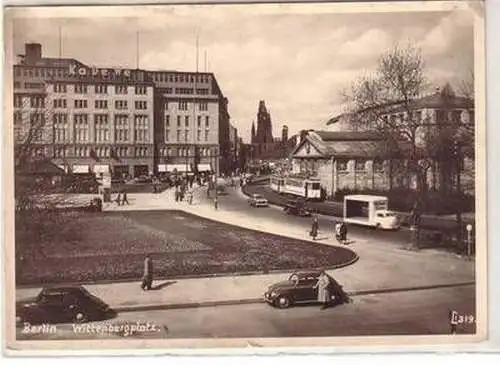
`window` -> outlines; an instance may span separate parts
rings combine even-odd
[[[165,130],[165,142],[168,142],[170,139],[170,130],[166,129],[168,130]]]
[[[54,148],[54,157],[57,158],[64,158],[68,156],[68,152],[66,147],[58,147]]]
[[[107,109],[108,107],[108,101],[106,100],[95,100],[95,109]]]
[[[128,104],[127,100],[116,100],[115,103],[115,109],[122,110],[128,109]]]
[[[170,126],[170,115],[166,115],[165,118],[165,128],[169,128]]]
[[[106,85],[98,84],[100,85],[95,85],[95,93],[98,94],[107,94],[108,90],[106,89],[108,89],[107,85]]]
[[[205,142],[208,141],[208,130],[206,130],[205,133]]]
[[[451,117],[452,123],[459,124],[461,123],[462,119],[462,111],[460,110],[455,110],[451,112]]]
[[[129,119],[128,115],[124,114],[119,114],[115,115],[115,142],[128,142],[129,140]]]
[[[56,108],[66,108],[67,106],[67,104],[66,99],[54,99],[53,102],[53,107]]]
[[[181,137],[181,130],[177,130],[177,141],[180,141]]]
[[[67,88],[66,84],[54,84],[54,92],[57,93],[65,93],[67,92]]]
[[[31,96],[30,99],[30,106],[33,108],[37,108],[44,107],[45,105],[45,98],[40,96]]]
[[[189,116],[185,116],[185,127],[188,128],[189,126]]]
[[[206,128],[209,128],[210,123],[209,118],[209,116],[206,116],[205,119],[205,124]]]
[[[169,105],[168,101],[165,101],[164,104],[164,109],[167,110],[168,110],[168,105]]]
[[[135,109],[142,110],[148,109],[147,108],[147,101],[135,101]]]
[[[383,172],[384,170],[384,163],[383,161],[379,159],[375,159],[373,162],[373,171],[376,172]]]
[[[19,81],[15,81],[14,84],[14,88],[21,88],[21,83]]]
[[[90,140],[89,126],[88,119],[88,115],[86,114],[75,114],[74,117],[74,137],[75,143],[82,143],[89,142]]]
[[[61,113],[57,113],[53,115],[54,140],[55,143],[66,143],[70,142],[68,117],[67,114]]]
[[[202,111],[207,111],[208,109],[208,103],[206,102],[203,102],[199,103],[199,110]]]
[[[17,107],[22,107],[23,105],[23,97],[20,95],[15,95],[14,98],[14,106]]]
[[[125,85],[116,85],[115,88],[115,93],[118,94],[127,94],[128,90],[128,87]]]
[[[181,127],[181,116],[177,116],[177,126],[180,127]]]
[[[358,171],[365,171],[366,169],[366,160],[356,160],[355,163],[355,170]]]
[[[86,94],[87,92],[87,85],[83,84],[75,84],[75,93],[82,94]]]
[[[201,139],[201,130],[198,130],[197,133],[197,141],[200,141]]]
[[[346,160],[339,160],[341,159],[337,160],[337,171],[347,171],[348,169],[348,161]]]
[[[23,119],[23,116],[21,111],[18,111],[14,112],[14,123],[17,124],[21,124]]]
[[[166,92],[167,94],[171,94],[172,92],[172,88],[166,88]]]
[[[146,157],[148,155],[148,151],[147,147],[136,147],[134,152],[136,157]]]
[[[87,147],[81,147],[77,146],[76,148],[75,146],[75,155],[78,157],[89,157],[90,153],[90,149]]]
[[[44,84],[42,83],[25,83],[25,88],[28,89],[39,89],[44,88]]]
[[[422,111],[415,111],[414,114],[414,122],[420,124],[424,122],[422,118]]]
[[[186,101],[180,101],[179,104],[179,110],[188,110],[188,106]]]
[[[149,140],[149,119],[147,115],[135,115],[134,118],[134,126],[135,130],[134,131],[135,141],[138,142],[148,142]]]
[[[188,142],[188,138],[189,130],[186,129],[185,131],[184,138],[184,142]]]
[[[135,89],[135,94],[138,95],[143,95],[147,94],[147,87],[145,86],[136,86]]]
[[[74,101],[74,107],[78,109],[84,108],[88,108],[88,101],[84,99],[78,99]]]
[[[109,118],[107,114],[95,114],[94,117],[95,139],[96,143],[102,142],[106,142],[110,141],[109,120]]]
[[[205,88],[200,88],[196,90],[197,92],[197,94],[202,95],[208,95],[209,93],[209,89]]]
[[[201,128],[201,116],[197,116],[197,124],[198,128]]]

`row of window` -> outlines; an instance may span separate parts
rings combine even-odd
[[[67,99],[53,99],[53,108],[58,109],[63,108],[67,108]],[[84,109],[88,108],[88,100],[84,99],[78,99],[74,101],[74,108],[79,109]],[[94,100],[94,109],[108,109],[108,100]],[[115,100],[115,109],[122,110],[128,109],[128,102],[125,100]],[[134,107],[138,110],[146,110],[148,106],[147,101],[135,101]]]
[[[35,77],[52,77],[54,76],[63,77],[68,75],[68,68],[47,68],[25,67],[21,68],[17,66],[14,71],[16,76]],[[189,75],[187,74],[177,74],[165,73],[153,72],[152,75],[153,80],[157,81],[168,82],[191,82],[206,83],[210,82],[210,75],[204,74]]]
[[[67,146],[54,147],[53,154],[55,158],[76,157],[98,157],[107,158],[114,157],[118,158],[123,157],[145,157],[149,156],[149,149],[146,147],[136,147],[132,148],[124,147],[118,147],[114,148],[110,147],[101,147],[79,146],[71,147]],[[43,148],[38,149],[38,154],[43,154]],[[130,152],[132,152],[133,156],[130,156]]]
[[[178,129],[177,131],[176,129],[176,141],[181,141],[188,142],[192,139],[189,138],[190,133],[190,129],[182,130]],[[196,135],[196,140],[199,142],[203,141],[207,142],[209,138],[209,131],[207,130],[203,131],[201,130],[197,130]],[[165,131],[165,142],[168,142],[172,140],[171,131],[167,129]]]
[[[383,124],[398,125],[407,124],[410,120],[414,123],[419,124],[423,124],[431,122],[440,123],[453,123],[457,124],[462,122],[462,114],[465,112],[461,110],[450,110],[452,111],[436,109],[435,112],[436,113],[434,121],[428,120],[427,122],[426,118],[421,110],[411,112],[410,118],[408,118],[407,113],[398,113],[387,115],[382,116]],[[469,121],[473,121],[474,119],[473,111],[468,111],[469,115]]]
[[[301,170],[310,172],[315,173],[318,171],[320,162],[318,161],[304,161],[301,166]],[[363,159],[355,159],[354,162],[354,167],[355,171],[364,172],[362,171],[367,171],[367,160]],[[340,159],[336,161],[337,167],[337,171],[344,172],[348,171],[349,164],[349,160],[345,159]],[[384,161],[377,159],[373,161],[372,167],[374,172],[380,172],[384,171]]]
[[[73,139],[75,143],[88,143],[92,142],[101,143],[110,142],[110,140],[112,129],[100,126],[96,126],[94,129],[94,141],[91,141],[90,130],[89,128],[82,128],[79,126],[75,126],[73,132]],[[71,141],[70,129],[66,127],[54,127],[54,143],[70,143]],[[130,141],[130,131],[123,129],[116,129],[114,132],[114,139],[116,143]],[[149,143],[149,134],[148,130],[134,130],[135,141],[139,143]],[[34,141],[41,141],[41,130],[39,139]]]
[[[180,157],[193,157],[194,150],[183,147],[164,147],[159,150],[159,154],[163,157],[171,157],[175,156]],[[215,150],[209,147],[202,147],[204,148],[199,148],[198,152],[201,157],[206,157],[215,156],[216,152]]]
[[[190,123],[190,116],[185,115],[183,119],[182,116],[178,115],[177,118],[177,126],[178,128],[183,126],[187,128],[189,127]],[[166,115],[165,118],[165,129],[166,129],[170,128],[171,124],[170,119],[170,115]],[[210,126],[210,116],[206,115],[204,119],[205,121],[205,128],[209,128]],[[202,116],[197,116],[197,127],[200,128],[202,127]]]
[[[186,101],[179,101],[178,104],[178,109],[181,110],[188,110],[189,108],[189,103]],[[201,111],[207,111],[208,109],[208,102],[199,102],[198,105],[198,109]],[[167,110],[169,109],[169,102],[165,102],[164,105],[164,109]]]
[[[101,84],[93,85],[95,94],[108,94],[108,92],[113,85]],[[78,94],[87,94],[89,90],[89,85],[85,84],[74,84],[74,92]],[[128,94],[128,85],[115,85],[114,88],[115,94],[123,95]],[[57,83],[54,86],[54,93],[67,93],[68,88],[67,84]],[[136,95],[147,95],[147,86],[135,86],[134,90]]]

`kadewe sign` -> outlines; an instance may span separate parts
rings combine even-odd
[[[69,75],[77,77],[89,77],[105,79],[128,79],[136,81],[145,81],[145,72],[140,70],[134,70],[114,68],[103,68],[89,67],[77,65],[74,64],[69,66]]]

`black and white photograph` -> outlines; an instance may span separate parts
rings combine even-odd
[[[5,297],[8,349],[22,356],[24,350],[55,349],[179,348],[386,345],[456,345],[478,342],[486,338],[486,220],[484,26],[483,2],[398,2],[386,3],[200,4],[140,6],[22,7],[4,8],[4,153]]]

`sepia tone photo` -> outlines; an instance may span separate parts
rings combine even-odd
[[[370,4],[256,4],[5,8],[4,132],[6,327],[7,347],[13,355],[39,350],[222,348],[437,345],[460,346],[486,339],[486,218],[483,3],[479,2],[374,3]]]

